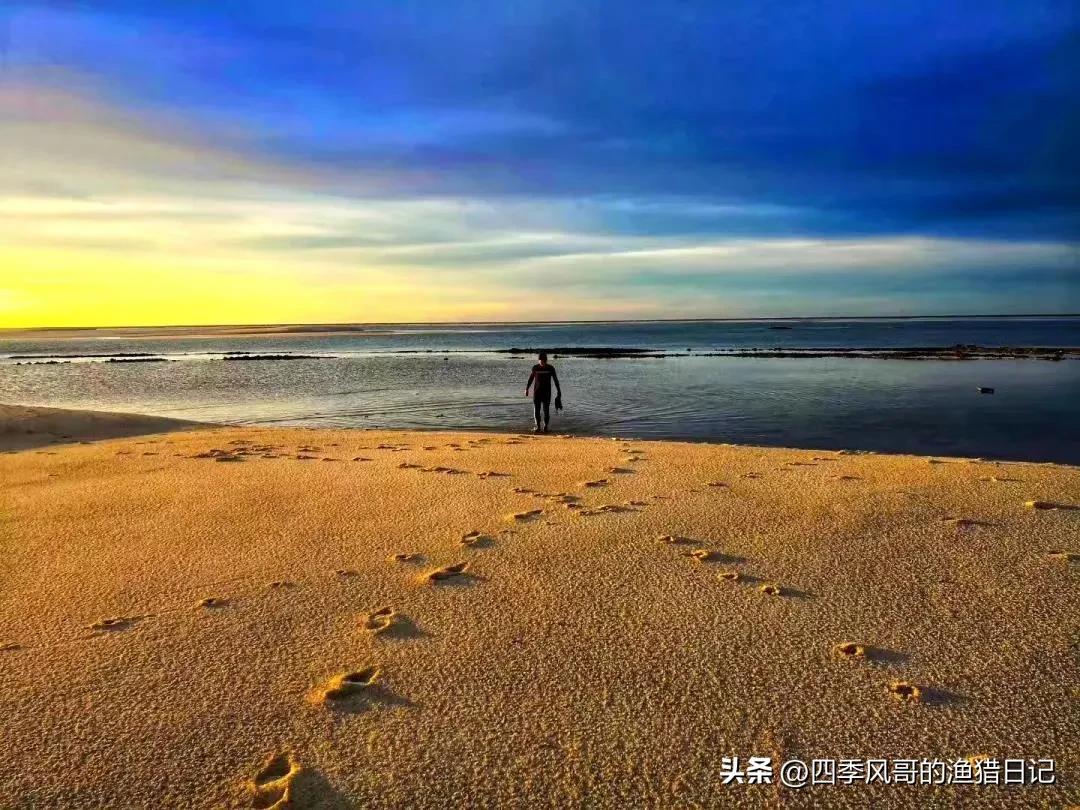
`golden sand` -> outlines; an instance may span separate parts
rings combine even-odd
[[[3,407],[0,471],[0,807],[237,807],[656,806],[1063,806],[1080,802],[1080,679],[1078,675],[1080,470],[1071,467],[696,444],[480,434],[190,427],[161,420]],[[914,786],[825,786],[797,791],[774,785],[721,785],[722,756],[789,758],[1055,758],[1059,784],[1050,787]]]

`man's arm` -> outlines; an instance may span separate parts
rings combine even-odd
[[[525,389],[525,395],[528,396],[529,390],[533,383],[535,378],[535,371],[532,371],[528,379]]]
[[[555,386],[558,395],[561,396],[561,389],[557,374],[553,367],[552,372],[552,380]]]

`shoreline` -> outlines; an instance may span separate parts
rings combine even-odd
[[[1080,469],[1080,462],[1040,458],[1018,458],[984,453],[979,455],[936,453],[838,446],[747,443],[689,436],[633,437],[605,434],[556,432],[538,435],[525,428],[516,431],[509,428],[460,426],[369,427],[365,426],[329,427],[318,424],[285,424],[276,421],[256,422],[209,422],[130,412],[102,411],[7,403],[0,403],[0,454],[17,452],[38,447],[92,442],[178,431],[222,430],[336,432],[347,434],[370,434],[385,433],[426,435],[447,433],[492,437],[524,436],[544,440],[654,443],[731,448],[905,458],[949,462],[962,461],[972,463],[1050,465]]]
[[[23,405],[12,403],[0,403],[0,453],[17,452],[46,446],[73,444],[169,433],[176,431],[225,427],[220,425],[148,415],[106,411],[82,410]]]
[[[775,806],[775,786],[723,786],[718,771],[721,756],[792,758],[1055,758],[1056,786],[851,786],[800,790],[800,801],[901,807],[924,803],[1021,802],[1062,806],[1080,801],[1080,719],[1072,710],[1079,551],[1080,467],[673,442],[441,431],[348,430],[202,425],[141,417],[0,407],[9,436],[27,419],[77,420],[86,430],[171,430],[0,453],[0,662],[9,686],[0,696],[9,733],[0,745],[0,786],[14,803],[112,805],[250,807],[271,762],[297,807],[442,807],[464,794],[485,805],[570,805],[586,795],[596,807],[624,807],[629,797],[652,796],[659,804]],[[915,697],[889,691],[910,683]]]

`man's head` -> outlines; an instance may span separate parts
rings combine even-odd
[[[547,354],[544,352],[540,352],[538,356],[541,363],[546,363],[548,358],[547,359]]]

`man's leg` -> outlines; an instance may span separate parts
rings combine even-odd
[[[533,402],[534,406],[534,417],[535,427],[538,432],[541,428],[541,412],[542,400],[538,398],[534,398]]]
[[[543,416],[544,422],[543,427],[543,431],[547,433],[548,425],[550,418],[550,399],[545,399],[543,402]]]

